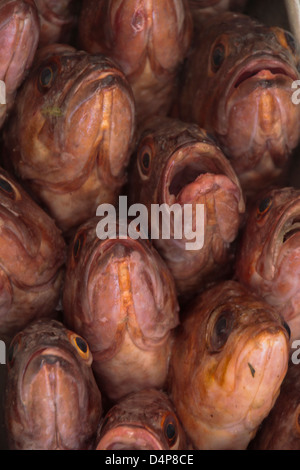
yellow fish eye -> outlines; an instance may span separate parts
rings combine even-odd
[[[259,219],[266,215],[269,211],[272,206],[272,204],[273,202],[271,197],[267,197],[260,201],[260,202],[257,208],[257,219]]]

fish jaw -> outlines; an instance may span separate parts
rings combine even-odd
[[[268,58],[256,58],[244,66],[240,65],[239,74],[235,75],[226,93],[226,105],[224,97],[221,101],[220,110],[223,110],[226,117],[226,126],[227,130],[218,132],[218,137],[225,150],[230,156],[232,165],[241,179],[241,185],[251,188],[252,170],[258,168],[262,178],[267,178],[272,181],[277,179],[287,164],[290,154],[299,142],[300,132],[299,120],[300,116],[300,108],[292,102],[292,82],[298,79],[298,73],[290,66],[281,61]],[[257,177],[253,184],[258,185]]]
[[[170,205],[176,203],[181,205],[192,204],[194,213],[197,204],[204,204],[205,209],[206,235],[211,231],[219,231],[222,239],[225,243],[231,243],[236,237],[240,223],[240,217],[245,208],[242,191],[236,176],[230,165],[225,162],[223,163],[218,149],[204,143],[186,145],[176,151],[171,157],[162,176],[163,200]]]
[[[72,356],[59,348],[50,347],[34,352],[28,362],[19,383],[21,400],[26,409],[26,419],[28,423],[34,423],[32,431],[38,440],[32,443],[34,448],[54,449],[74,449],[78,444],[77,430],[80,435],[81,412],[86,408],[87,395],[81,388],[81,381],[78,376],[78,371]],[[75,436],[72,434],[76,428]]]
[[[249,340],[241,343],[238,351],[234,351],[231,359],[225,358],[206,371],[209,375],[206,379],[208,386],[206,393],[210,398],[210,403],[214,403],[214,409],[205,406],[205,396],[200,396],[194,392],[199,401],[198,408],[201,416],[197,432],[193,437],[198,449],[244,450],[254,436],[259,425],[269,413],[273,406],[279,393],[280,387],[287,370],[289,347],[287,336],[282,328],[263,328],[257,335],[253,329]],[[215,369],[212,377],[210,372]],[[193,385],[196,390],[196,380]],[[201,434],[205,436],[202,441]]]
[[[97,450],[165,450],[159,439],[151,432],[147,429],[135,424],[128,423],[127,425],[123,424],[115,427],[111,429],[101,437],[96,449]]]

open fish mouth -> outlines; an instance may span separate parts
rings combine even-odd
[[[257,58],[252,60],[247,64],[241,68],[235,76],[232,82],[231,86],[231,90],[233,91],[238,88],[244,83],[251,78],[256,77],[263,85],[266,81],[265,86],[268,86],[268,82],[270,81],[270,87],[278,76],[284,76],[293,81],[298,79],[298,74],[295,69],[290,66],[283,61],[279,60],[275,60],[272,58]]]
[[[141,426],[129,423],[131,424],[118,426],[110,430],[103,436],[99,442],[96,450],[163,450],[163,444],[149,431]]]
[[[181,196],[186,188],[194,183],[196,185],[199,178],[203,175],[222,175],[234,185],[238,186],[237,178],[230,166],[223,162],[218,153],[218,149],[211,144],[202,142],[203,143],[194,143],[186,144],[180,148],[176,149],[170,158],[161,179],[162,195],[162,201],[168,204],[172,204],[176,202],[183,203]],[[201,181],[201,187],[199,183],[198,193],[203,195],[215,189],[214,177],[206,181]]]
[[[300,253],[300,198],[297,198],[297,200],[285,205],[281,210],[281,215],[275,224],[270,230],[270,238],[266,241],[256,266],[258,273],[263,276],[264,279],[269,280],[273,279],[282,260],[286,253],[290,252],[295,254],[296,250]]]

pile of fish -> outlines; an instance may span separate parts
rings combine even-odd
[[[294,341],[300,348],[300,189],[290,184],[291,169],[300,141],[300,106],[292,98],[295,82],[300,79],[300,57],[297,44],[289,30],[264,24],[243,10],[252,1],[206,0],[0,0],[0,78],[5,97],[0,106],[0,339],[7,344],[7,373],[3,406],[7,444],[10,449],[189,450],[300,449],[300,369],[295,360]],[[191,205],[194,217],[200,204],[204,207],[204,245],[195,249],[187,249],[188,235],[176,238],[174,220],[167,239],[160,225],[153,228],[152,205],[180,206]],[[133,237],[122,219],[115,223],[125,236],[100,238],[96,229],[103,218],[96,209],[110,205],[120,212],[120,199],[125,196],[131,205],[142,205],[148,209],[148,235],[157,231],[157,237]]]

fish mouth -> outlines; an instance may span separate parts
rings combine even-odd
[[[288,367],[289,343],[288,333],[283,326],[269,320],[262,323],[257,322],[246,330],[244,340],[240,340],[234,352],[229,345],[230,359],[226,356],[218,362],[217,370],[214,377],[219,387],[229,395],[233,394],[230,402],[236,404],[237,420],[232,424],[230,412],[228,410],[229,420],[228,427],[233,429],[236,434],[241,426],[253,432],[272,407],[279,392],[280,386]],[[222,404],[220,412],[227,414],[228,406],[224,401],[225,410]],[[240,396],[245,392],[244,399],[237,404],[235,397]]]
[[[255,58],[240,68],[234,77],[230,85],[230,90],[232,91],[240,87],[243,83],[252,78],[255,77],[258,79],[258,83],[262,82],[260,83],[267,88],[268,84],[264,84],[264,81],[274,81],[279,76],[283,76],[288,78],[293,81],[298,78],[298,74],[296,70],[288,64],[281,60],[274,59],[273,57],[264,56]],[[269,86],[272,86],[271,82]]]
[[[271,280],[275,277],[277,269],[285,255],[290,252],[293,253],[300,252],[300,196],[298,196],[296,200],[289,204],[285,204],[281,211],[281,215],[272,233],[269,241],[263,249],[257,264],[257,269],[260,274],[263,274],[264,279]]]
[[[168,274],[164,271],[159,259],[151,250],[146,241],[132,239],[127,236],[123,238],[107,239],[99,243],[85,262],[83,277],[83,286],[88,286],[88,290],[82,296],[83,309],[86,313],[85,319],[89,323],[93,322],[96,317],[101,329],[101,342],[90,341],[90,346],[94,357],[108,359],[114,356],[122,345],[125,333],[129,334],[131,340],[135,346],[143,350],[150,350],[158,347],[165,343],[170,334],[170,329],[178,325],[177,315],[174,315],[171,326],[167,328],[163,319],[166,302],[165,287],[160,280],[165,272],[165,282],[168,278]],[[110,278],[109,288],[104,287]],[[147,315],[144,314],[147,304]],[[177,311],[175,304],[173,312]],[[108,310],[111,315],[106,315]],[[160,321],[156,321],[159,315]]]
[[[242,192],[237,178],[229,163],[221,158],[221,152],[218,148],[211,144],[202,142],[204,143],[188,143],[176,149],[169,159],[168,163],[160,181],[162,198],[161,203],[165,202],[170,205],[176,202],[182,204],[186,203],[185,198],[179,198],[185,188],[197,181],[199,177],[209,174],[214,175],[223,175],[237,187],[241,196]],[[207,184],[204,183],[198,194],[204,194],[212,190],[212,182],[207,182]],[[239,196],[239,210],[242,212],[244,208],[243,198]],[[189,202],[193,202],[192,198]]]
[[[96,450],[164,450],[164,447],[158,438],[149,430],[139,425],[130,423],[129,424],[118,426],[108,431],[100,440],[97,446]]]
[[[220,135],[225,135],[229,132],[228,125],[228,117],[232,108],[235,104],[236,100],[240,100],[248,95],[258,88],[265,89],[270,89],[278,87],[287,89],[292,94],[291,83],[299,78],[299,74],[296,68],[295,68],[280,58],[275,58],[267,54],[259,54],[248,59],[237,66],[232,78],[228,79],[228,84],[222,97],[221,98],[218,112],[219,130]]]

